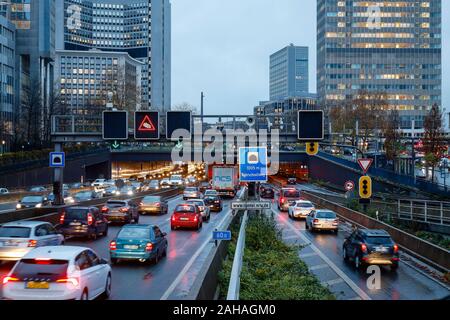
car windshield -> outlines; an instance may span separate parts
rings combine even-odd
[[[91,192],[80,192],[76,194],[76,197],[82,198],[86,198],[91,197],[92,193],[91,195]]]
[[[148,239],[149,237],[149,229],[147,228],[138,228],[135,227],[131,228],[122,228],[118,235],[118,238],[135,239]]]
[[[368,236],[367,238],[366,236],[366,241],[368,244],[375,245],[387,245],[392,243],[392,241],[390,237],[382,236]]]
[[[188,187],[184,190],[186,191],[191,192],[195,192],[198,190],[194,187]]]
[[[188,202],[196,205],[198,206],[202,206],[205,204],[201,201],[190,201]]]
[[[72,208],[68,208],[66,212],[64,217],[68,220],[82,220],[86,219],[86,218],[88,211],[87,209],[82,209]]]
[[[212,201],[219,200],[218,197],[212,196],[208,196],[203,200],[208,201]]]
[[[126,202],[120,201],[108,201],[106,204],[107,207],[110,208],[114,208],[123,207],[127,205]]]
[[[31,228],[27,227],[10,227],[6,226],[4,227],[0,227],[0,237],[22,238],[29,238],[31,230]]]
[[[44,259],[21,259],[14,269],[14,275],[19,278],[27,278],[40,277],[45,276],[45,278],[49,278],[53,281],[66,276],[67,272],[67,268],[70,262],[66,260]]]
[[[325,211],[323,212],[317,212],[316,217],[316,218],[331,219],[335,219],[336,217],[336,213],[329,211]]]
[[[43,197],[39,196],[27,196],[22,199],[22,202],[41,202],[43,199]]]
[[[158,180],[153,180],[149,183],[152,185],[158,185],[159,184]]]
[[[161,201],[161,197],[155,196],[147,196],[143,198],[142,201],[143,202],[147,203],[152,202],[157,202]]]
[[[296,207],[303,208],[311,208],[313,207],[312,203],[311,203],[299,202],[301,203],[297,203]]]
[[[170,177],[172,178],[170,179],[175,180],[180,180],[183,178],[179,175],[174,175]]]
[[[195,212],[195,208],[194,205],[177,205],[176,209],[174,210],[177,212],[191,212],[191,213]]]
[[[299,198],[300,196],[300,192],[296,190],[286,190],[283,192],[283,196],[289,198]]]

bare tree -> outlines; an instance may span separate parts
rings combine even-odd
[[[196,107],[192,105],[187,102],[183,102],[172,106],[171,110],[176,111],[191,111],[193,115],[198,113],[198,111]]]
[[[395,169],[395,162],[401,151],[402,150],[401,133],[399,129],[399,115],[397,111],[393,109],[385,118],[385,122],[386,124],[384,128],[384,135],[385,139],[384,146],[386,154],[386,158],[393,163]]]
[[[37,147],[42,146],[41,136],[43,127],[42,118],[42,103],[40,85],[37,84],[24,87],[21,93],[21,97],[20,116],[17,124],[23,131],[23,142],[28,144],[33,147]]]
[[[444,149],[445,143],[443,138],[442,119],[442,114],[440,109],[438,105],[434,104],[431,109],[429,113],[425,118],[424,123],[424,135],[423,142],[425,154],[425,160],[427,168],[431,167],[432,171],[432,182],[434,182],[434,174],[436,165],[437,165],[442,157]]]

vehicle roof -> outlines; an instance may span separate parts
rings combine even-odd
[[[359,231],[362,235],[367,236],[375,237],[378,236],[384,236],[382,237],[389,236],[390,238],[390,235],[386,230],[378,229],[359,229]]]
[[[17,221],[15,222],[11,222],[5,223],[0,226],[5,227],[31,227],[31,228],[45,223],[48,224],[50,223],[43,221]]]
[[[312,202],[308,200],[296,200],[295,203],[311,203],[312,205]],[[324,211],[330,211],[328,210],[321,210]],[[321,211],[319,210],[318,210],[316,211]]]
[[[85,250],[93,250],[87,247],[73,246],[44,246],[42,247],[38,247],[32,250],[26,254],[23,258],[24,259],[48,258],[65,260],[73,258],[77,255]]]
[[[125,228],[150,228],[157,227],[156,225],[148,224],[127,224],[122,227],[122,229]]]
[[[90,207],[84,206],[73,206],[66,209],[78,209],[87,210],[94,209],[98,209],[97,207],[91,206]]]

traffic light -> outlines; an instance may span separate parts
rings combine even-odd
[[[317,154],[319,150],[319,143],[317,142],[307,142],[306,145],[306,152],[309,156],[313,156],[317,155]]]
[[[365,199],[370,199],[372,195],[372,179],[368,176],[362,176],[359,180],[359,192],[360,198]]]

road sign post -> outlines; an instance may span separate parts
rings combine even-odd
[[[268,178],[267,159],[267,147],[241,147],[239,150],[239,162],[240,182],[267,182]]]
[[[63,188],[63,173],[65,165],[65,154],[62,150],[62,143],[55,143],[55,152],[50,152],[49,157],[49,166],[54,169],[53,184],[53,189],[54,199],[53,204],[58,205],[64,205]]]

